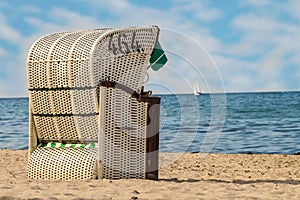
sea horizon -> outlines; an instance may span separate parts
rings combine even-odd
[[[245,94],[262,93],[287,93],[291,92],[300,93],[300,90],[276,90],[272,91],[237,91],[219,92],[204,92],[200,95],[215,94]],[[152,95],[156,96],[163,95],[195,95],[192,92],[190,93],[153,93]],[[22,96],[15,96],[10,97],[0,97],[0,99],[25,99],[30,97],[28,96],[22,97]]]
[[[300,91],[273,91],[269,92],[254,92],[226,93],[226,98],[221,97],[227,101],[225,105],[223,100],[219,105],[215,100],[219,98],[207,94],[196,96],[192,94],[163,94],[154,96],[161,96],[160,119],[160,152],[202,152],[207,151],[211,153],[226,153],[289,154],[295,154],[300,152],[300,101]],[[9,98],[0,98],[0,148],[17,149],[28,149],[28,137],[29,101],[28,97],[11,97]],[[215,138],[210,138],[213,129],[219,131]],[[214,124],[220,124],[218,129],[214,128]]]

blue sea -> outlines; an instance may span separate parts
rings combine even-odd
[[[179,95],[161,95],[160,132],[160,152],[197,152],[230,153],[265,153],[292,154],[300,152],[300,92],[265,92],[263,93],[240,93],[218,94],[203,94],[199,96],[195,96],[191,94]],[[0,101],[0,148],[17,149],[28,149],[28,98],[2,98]]]

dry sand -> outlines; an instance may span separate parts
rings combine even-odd
[[[210,154],[202,158],[197,154],[182,154],[178,160],[173,162],[174,156],[178,156],[177,154],[165,153],[160,153],[160,163],[164,166],[159,172],[160,181],[140,180],[133,179],[127,180],[78,180],[74,181],[44,180],[28,180],[26,177],[27,155],[27,151],[0,150],[0,199],[100,199],[289,199],[300,199],[300,166],[299,155],[261,155],[219,154]]]

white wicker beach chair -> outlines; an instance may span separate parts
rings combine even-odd
[[[148,27],[138,27],[67,32],[46,35],[34,43],[29,53],[27,62],[29,90],[30,114],[28,178],[37,179],[84,179],[107,178],[111,179],[126,178],[137,178],[158,179],[158,149],[159,111],[160,97],[149,97],[150,93],[141,91],[151,55],[157,58],[153,60],[163,59],[163,64],[166,60],[164,56],[155,55],[155,47],[158,43],[159,28],[155,26]]]

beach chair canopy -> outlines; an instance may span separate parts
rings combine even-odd
[[[158,125],[159,111],[159,97],[149,97],[149,93],[140,91],[149,65],[155,70],[159,69],[166,60],[158,44],[159,27],[154,26],[138,27],[111,29],[111,28],[92,30],[56,33],[47,35],[36,41],[30,50],[27,61],[30,108],[29,153],[28,178],[61,179],[116,178],[157,178],[157,164],[158,136]]]

